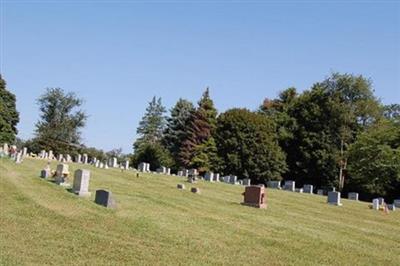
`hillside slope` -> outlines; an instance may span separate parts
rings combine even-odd
[[[326,204],[326,197],[273,190],[267,191],[268,209],[257,209],[240,205],[244,187],[219,183],[209,183],[202,181],[194,185],[201,188],[201,194],[190,193],[191,184],[187,183],[184,191],[176,189],[176,184],[185,181],[180,177],[146,174],[141,174],[138,179],[133,171],[125,172],[115,169],[97,169],[92,166],[70,163],[70,172],[82,168],[91,170],[90,190],[92,194],[90,199],[79,198],[62,187],[37,177],[47,161],[26,158],[22,164],[18,165],[7,159],[0,159],[0,265],[29,264],[119,265],[123,264],[190,265],[221,264],[228,265],[351,265],[400,265],[400,210],[387,214],[369,209],[367,203],[344,200],[342,208]],[[112,190],[117,202],[117,210],[111,210],[94,204],[94,191],[101,188]],[[52,169],[57,165],[53,162]]]

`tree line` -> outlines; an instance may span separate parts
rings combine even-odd
[[[49,89],[38,100],[41,116],[36,126],[35,137],[23,143],[32,150],[51,149],[57,153],[86,153],[90,156],[102,159],[111,156],[130,158],[133,164],[148,162],[153,170],[161,166],[171,167],[175,171],[184,168],[196,168],[202,173],[209,171],[236,175],[240,178],[250,178],[253,183],[265,183],[269,180],[295,180],[297,185],[310,184],[319,187],[335,187],[343,192],[358,191],[361,199],[369,199],[376,196],[383,196],[391,199],[400,196],[400,104],[383,105],[375,95],[372,86],[372,81],[360,75],[332,73],[329,77],[312,85],[307,91],[299,92],[294,88],[285,89],[274,99],[264,99],[256,109],[233,108],[220,113],[216,110],[208,87],[196,104],[184,99],[179,99],[169,112],[163,105],[161,98],[153,97],[149,103],[137,129],[138,138],[133,144],[133,154],[126,155],[117,149],[106,153],[101,150],[84,146],[81,142],[80,133],[88,116],[80,109],[82,102],[75,94],[67,93],[60,89]],[[1,78],[0,127],[0,142],[15,142],[18,114],[15,109],[15,96],[5,89],[5,82]]]

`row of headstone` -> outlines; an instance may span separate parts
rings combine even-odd
[[[219,181],[220,176],[219,173],[207,172],[206,172],[204,176],[204,180],[211,182],[219,182],[220,180]]]
[[[145,162],[141,162],[138,166],[138,171],[143,172],[150,172],[150,164]]]
[[[166,175],[170,175],[171,173],[171,169],[167,167],[162,166],[160,167],[156,170],[157,173]]]

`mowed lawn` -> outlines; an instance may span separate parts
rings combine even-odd
[[[139,179],[133,171],[122,172],[117,169],[99,169],[86,165],[70,163],[70,172],[80,168],[91,170],[90,190],[92,194],[91,198],[80,198],[65,189],[39,177],[40,170],[46,165],[46,160],[26,159],[20,166],[7,159],[0,159],[0,264],[5,265],[199,265],[400,265],[400,211],[387,214],[369,209],[367,203],[342,200],[343,207],[329,206],[324,196],[310,195],[274,190],[267,190],[268,208],[264,210],[240,205],[244,187],[200,181],[196,184],[189,184],[179,177],[148,174],[140,174]],[[118,206],[116,210],[108,209],[93,203],[95,189],[110,189],[114,195]],[[201,188],[201,195],[189,192],[192,185]],[[177,183],[185,183],[186,187],[184,191],[176,189]],[[53,162],[52,169],[57,165]]]

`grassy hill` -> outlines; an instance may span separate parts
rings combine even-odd
[[[0,265],[38,264],[109,265],[184,265],[318,265],[400,265],[400,211],[387,214],[369,209],[367,203],[344,200],[342,208],[326,204],[326,197],[273,190],[267,190],[268,210],[257,209],[240,205],[244,187],[219,183],[209,183],[202,181],[195,185],[201,189],[201,194],[190,193],[191,184],[187,183],[184,191],[176,189],[176,184],[185,181],[180,177],[146,174],[141,174],[138,179],[133,171],[125,172],[115,169],[98,169],[91,166],[70,163],[70,172],[82,168],[91,170],[90,190],[93,197],[86,199],[80,198],[61,187],[38,177],[40,171],[46,164],[44,160],[28,159],[18,166],[8,159],[0,159]],[[112,190],[119,208],[113,210],[94,204],[94,191],[101,188]],[[57,165],[54,161],[52,169]]]

